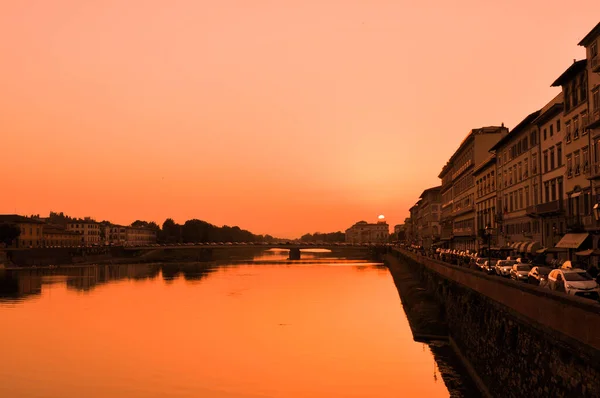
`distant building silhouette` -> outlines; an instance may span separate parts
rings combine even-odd
[[[387,243],[389,239],[389,226],[386,221],[380,221],[376,223],[368,223],[365,221],[359,221],[345,231],[345,239],[346,243],[358,244],[367,243]]]

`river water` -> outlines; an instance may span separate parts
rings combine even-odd
[[[388,270],[380,265],[355,260],[333,259],[303,254],[303,260],[292,263],[285,261],[285,254],[272,253],[251,261],[206,265],[192,264],[100,266],[46,270],[3,271],[0,275],[0,397],[204,397],[208,398],[309,397],[439,397],[470,395],[464,376],[444,360],[452,357],[445,348],[414,341],[396,289]]]

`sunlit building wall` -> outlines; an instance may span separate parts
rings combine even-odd
[[[368,223],[365,221],[360,221],[345,231],[345,239],[346,243],[356,244],[371,243],[387,243],[389,238],[389,225],[384,220],[376,223]]]
[[[478,248],[476,222],[475,199],[475,185],[473,175],[474,168],[489,158],[489,150],[500,140],[508,134],[508,129],[502,125],[485,127],[471,130],[451,157],[440,173],[439,177],[442,181],[441,191],[442,203],[441,221],[442,227],[441,237],[445,246],[453,249],[474,251]]]

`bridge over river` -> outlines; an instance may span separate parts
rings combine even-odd
[[[301,251],[318,250],[318,249],[335,251],[349,249],[375,253],[385,251],[387,246],[382,244],[377,245],[373,244],[354,244],[328,243],[318,244],[296,243],[194,243],[196,244],[189,243],[187,244],[167,244],[140,246],[126,246],[122,249],[126,251],[175,250],[198,250],[206,253],[209,258],[213,250],[223,250],[257,248],[266,250],[271,249],[278,249],[289,250],[289,258],[292,260],[297,260],[301,258]]]

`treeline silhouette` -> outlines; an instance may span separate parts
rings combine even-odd
[[[300,239],[303,242],[324,242],[328,243],[339,242],[345,242],[345,233],[338,231],[339,232],[326,233],[322,233],[316,232],[313,234],[308,233],[302,236]]]
[[[177,224],[169,217],[163,224],[158,236],[159,243],[183,243],[206,242],[271,242],[277,239],[269,235],[256,235],[248,231],[235,226],[231,227],[226,225],[222,227],[219,227],[202,220],[194,219],[186,221],[183,225]]]
[[[183,224],[176,224],[173,219],[169,218],[160,226],[152,221],[137,220],[128,225],[134,227],[144,227],[156,231],[158,243],[185,243],[208,242],[271,242],[282,240],[269,235],[257,235],[252,233],[237,226],[230,227],[226,225],[219,227],[202,220],[194,219],[188,220]],[[45,221],[50,224],[66,227],[69,222],[82,220],[83,219],[70,217],[62,212],[50,212],[49,216]],[[105,220],[98,223],[110,226],[110,222]],[[33,215],[32,218],[40,218],[40,215]],[[101,236],[104,237],[104,230],[101,230]]]

